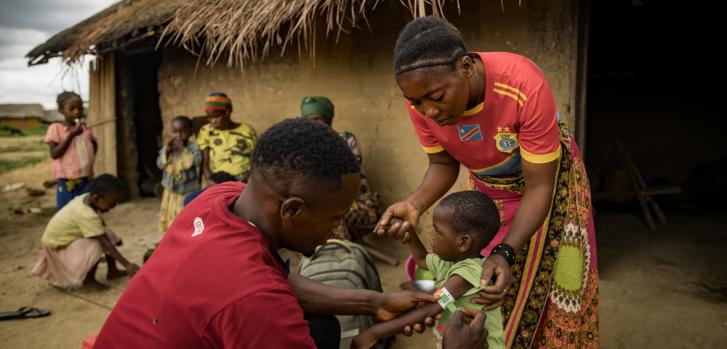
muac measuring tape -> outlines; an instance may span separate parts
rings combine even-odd
[[[438,293],[439,297],[438,303],[444,310],[448,310],[453,313],[457,310],[457,308],[454,303],[455,299],[451,294],[446,288],[442,288]]]

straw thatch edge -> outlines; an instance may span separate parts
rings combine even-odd
[[[323,17],[326,35],[336,32],[336,38],[349,29],[357,28],[360,22],[368,24],[366,13],[385,0],[268,0],[264,1],[246,0],[122,0],[74,26],[55,35],[43,44],[36,47],[26,55],[30,65],[44,63],[53,57],[61,57],[68,64],[77,63],[84,54],[97,54],[118,49],[144,38],[158,37],[157,45],[172,45],[182,47],[204,59],[209,66],[223,59],[228,66],[239,65],[264,59],[275,45],[283,51],[293,42],[303,47],[314,57],[317,19]],[[397,0],[414,17],[430,14],[444,16],[442,8],[446,0]],[[459,10],[459,0],[449,0],[455,2]]]

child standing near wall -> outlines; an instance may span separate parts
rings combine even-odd
[[[184,197],[189,193],[196,191],[200,188],[200,168],[202,161],[202,154],[197,144],[189,141],[193,131],[193,123],[191,119],[185,116],[178,116],[172,120],[171,125],[172,137],[160,151],[157,160],[158,167],[163,170],[162,185],[164,189],[161,204],[159,229],[161,234],[165,233],[183,206]]]
[[[217,172],[226,172],[234,176],[238,179],[244,179],[250,172],[250,157],[257,139],[256,131],[250,125],[243,123],[236,123],[231,120],[232,104],[230,98],[224,93],[217,92],[211,94],[206,98],[204,107],[209,123],[202,127],[198,136],[198,143],[203,153],[203,162],[202,171],[205,178],[209,179],[211,174]]]
[[[457,308],[481,309],[483,307],[470,302],[482,289],[480,281],[484,260],[479,253],[494,237],[500,226],[500,215],[495,203],[486,195],[477,191],[465,191],[448,195],[435,208],[433,215],[432,253],[428,253],[418,236],[412,229],[399,239],[408,243],[413,257],[418,267],[429,270],[434,274],[435,286],[440,297],[439,304],[429,304],[407,313],[387,322],[376,324],[354,338],[352,348],[370,348],[379,339],[400,333],[407,324],[420,323],[427,317],[442,313],[433,330],[438,348],[442,348],[442,339],[447,326]],[[501,311],[499,307],[486,312],[485,328],[488,332],[487,342],[490,349],[504,348],[504,335]]]
[[[52,160],[52,173],[57,182],[56,205],[58,211],[77,196],[88,192],[89,180],[93,173],[93,166],[97,149],[96,137],[83,121],[83,114],[84,110],[81,98],[77,93],[65,91],[57,96],[58,111],[63,115],[65,120],[61,123],[55,123],[50,125],[45,136],[44,141],[49,147]]]

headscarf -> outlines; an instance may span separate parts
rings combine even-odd
[[[232,111],[232,105],[231,100],[225,93],[219,92],[215,92],[210,94],[205,100],[203,110],[225,110]]]
[[[332,103],[329,98],[322,96],[311,96],[307,97],[304,97],[301,104],[301,116],[306,117],[312,114],[316,114],[327,117],[332,120],[334,116],[334,107]]]

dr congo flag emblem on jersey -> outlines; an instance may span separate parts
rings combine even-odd
[[[466,142],[475,141],[479,141],[483,140],[483,137],[480,126],[479,124],[470,124],[468,125],[458,125],[458,131],[460,140]]]

